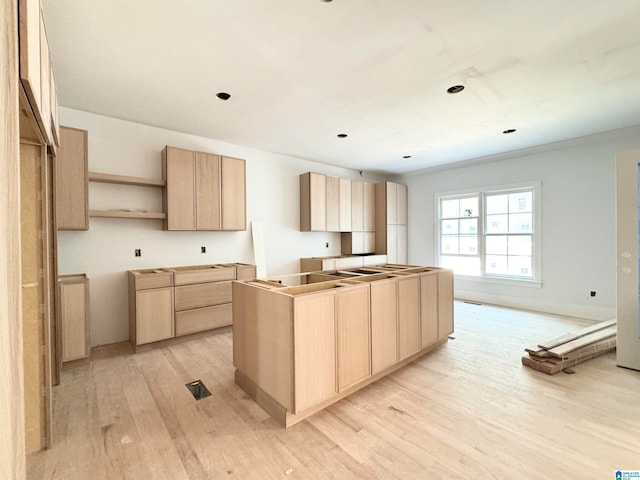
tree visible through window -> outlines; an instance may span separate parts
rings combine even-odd
[[[512,278],[535,279],[534,239],[535,231],[535,185],[513,189],[503,189],[463,194],[439,196],[439,255],[440,265],[453,269],[457,274],[496,276]]]

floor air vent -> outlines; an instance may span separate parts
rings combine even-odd
[[[211,395],[211,394],[204,384],[203,384],[201,380],[198,380],[185,384],[196,400],[199,400],[207,397]]]

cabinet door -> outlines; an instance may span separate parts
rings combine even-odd
[[[417,274],[404,277],[398,278],[398,331],[399,359],[401,360],[420,351],[422,347],[420,325],[420,314],[419,310],[420,294],[419,276]]]
[[[40,69],[41,65],[40,42],[40,0],[20,0],[19,5],[19,24],[20,78],[28,99],[34,111],[41,111],[41,74]]]
[[[326,175],[309,172],[304,174],[300,175],[300,231],[326,231],[326,210],[327,206],[326,199]]]
[[[315,405],[327,399],[336,393],[336,339],[335,316],[335,296],[333,292],[300,296],[294,299],[294,383],[295,387],[294,413],[302,411]]]
[[[195,209],[196,215],[196,230],[220,230],[221,226],[221,215],[220,206],[221,202],[220,185],[220,156],[199,152],[195,152],[195,163],[196,205]]]
[[[87,135],[87,131],[72,128],[60,127],[60,147],[55,163],[55,179],[56,183],[55,192],[56,213],[57,229],[85,230],[89,228],[88,208]]]
[[[351,182],[349,179],[339,178],[339,232],[348,232],[352,230],[351,213],[351,201],[352,197],[351,192]]]
[[[228,157],[221,157],[221,196],[222,218],[222,230],[246,230],[246,193],[245,164],[245,160]]]
[[[338,364],[338,390],[342,391],[361,380],[370,376],[370,306],[369,285],[362,285],[336,292],[336,301]]]
[[[438,271],[420,274],[420,308],[422,343],[422,348],[425,348],[435,343],[439,339],[438,332]]]
[[[372,374],[375,374],[394,364],[398,360],[397,349],[397,289],[396,280],[379,280],[372,283],[370,287],[371,301],[371,348]]]
[[[385,182],[386,192],[386,217],[387,224],[394,225],[398,223],[397,212],[397,184],[390,182]]]
[[[49,46],[44,23],[44,19],[41,14],[40,19],[40,60],[41,64],[40,68],[41,82],[41,100],[40,105],[41,109],[39,113],[41,118],[42,126],[42,131],[45,142],[49,145],[53,144],[52,138],[51,119],[51,109],[50,98],[51,94],[50,87],[51,75],[50,71],[51,67]]]
[[[369,232],[375,232],[375,184],[366,182],[363,182],[364,190],[363,194],[364,202],[364,223],[363,227],[364,231]]]
[[[75,276],[70,280],[67,281],[64,275],[60,282],[60,310],[62,329],[62,361],[64,362],[88,357],[90,353],[89,348],[89,318],[88,291],[89,285],[87,280],[74,280]]]
[[[330,232],[338,232],[340,229],[340,209],[339,211],[340,204],[339,200],[340,196],[340,178],[332,176],[326,176],[326,200],[327,204],[326,211],[326,229]]]
[[[408,189],[406,185],[396,184],[396,218],[397,224],[402,225],[407,225],[408,221],[407,220],[408,214],[407,210],[408,200]]]
[[[453,292],[453,271],[448,269],[443,269],[438,272],[438,336],[439,340],[447,338],[454,330]]]
[[[136,345],[139,345],[169,338],[174,337],[174,314],[173,291],[173,287],[165,287],[165,288],[145,290],[136,292]]]
[[[163,171],[167,183],[165,193],[166,229],[171,230],[196,230],[195,213],[195,179],[194,152],[167,146],[163,151]]]
[[[408,246],[407,229],[407,225],[396,225],[396,249],[397,263],[402,264],[408,264]]]
[[[398,255],[398,230],[397,225],[387,225],[386,228],[387,235],[386,236],[386,252],[388,259],[388,263],[392,264],[396,264],[400,263]]]
[[[365,213],[364,194],[364,182],[360,181],[351,181],[351,231],[356,232],[360,232],[365,231],[364,226]]]

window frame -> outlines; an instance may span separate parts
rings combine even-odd
[[[501,284],[536,287],[542,287],[541,248],[542,241],[541,219],[542,215],[541,204],[541,195],[542,185],[540,181],[526,182],[442,192],[434,193],[434,215],[435,257],[437,265],[441,265],[442,232],[441,231],[442,219],[440,215],[441,203],[442,199],[452,199],[469,197],[474,195],[478,197],[478,256],[480,263],[481,275],[460,274],[456,273],[456,278],[484,283]],[[486,218],[486,196],[493,194],[501,194],[514,193],[524,190],[532,190],[533,194],[532,208],[533,212],[532,255],[532,263],[531,267],[533,271],[531,277],[521,277],[509,275],[486,273],[486,238],[487,234],[485,226]]]

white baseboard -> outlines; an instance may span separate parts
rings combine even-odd
[[[531,299],[492,294],[474,291],[455,289],[454,294],[456,299],[502,306],[558,315],[568,316],[598,321],[602,321],[616,318],[616,312],[615,308],[567,303],[554,303]]]

